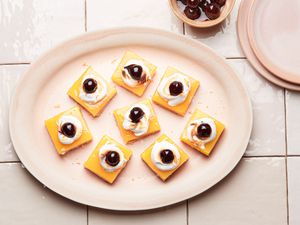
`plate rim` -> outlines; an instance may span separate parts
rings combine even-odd
[[[253,0],[253,1],[249,10],[247,26],[247,31],[249,39],[250,45],[252,49],[256,56],[264,67],[274,75],[279,78],[285,81],[298,85],[300,85],[300,76],[298,75],[293,73],[289,73],[289,72],[284,70],[272,62],[272,60],[268,59],[258,46],[257,42],[257,38],[255,38],[254,31],[254,21],[255,7],[257,7],[258,2],[262,2],[257,0]]]
[[[89,32],[76,36],[57,45],[45,52],[32,63],[19,80],[12,97],[9,110],[9,132],[15,150],[20,160],[30,174],[41,183],[54,192],[66,198],[78,203],[108,210],[123,211],[140,211],[160,208],[176,204],[196,196],[206,191],[224,179],[236,166],[240,161],[245,152],[250,139],[253,126],[253,114],[251,101],[247,90],[240,77],[236,75],[237,73],[226,61],[225,59],[209,47],[199,42],[180,34],[173,33],[173,32],[155,28],[147,28],[132,26],[127,27],[117,27]],[[229,166],[227,167],[225,172],[219,174],[210,184],[196,192],[189,193],[179,199],[174,197],[174,200],[164,203],[148,204],[144,206],[133,206],[129,207],[108,205],[102,204],[95,204],[91,202],[85,201],[74,196],[61,190],[57,190],[57,185],[49,184],[45,178],[39,176],[38,172],[30,163],[22,153],[21,148],[18,142],[16,132],[13,128],[13,117],[15,109],[17,105],[17,96],[21,89],[23,80],[25,80],[30,71],[34,68],[40,64],[38,63],[45,59],[54,52],[56,52],[64,46],[81,41],[85,38],[91,38],[105,33],[106,36],[118,33],[130,32],[131,31],[138,33],[148,33],[165,36],[171,38],[175,38],[181,41],[189,42],[191,44],[200,46],[208,51],[212,54],[232,71],[233,74],[243,92],[245,104],[247,107],[246,111],[249,116],[247,123],[248,130],[245,133],[246,138],[240,144],[239,156],[232,160]]]
[[[248,18],[245,19],[246,23],[247,24],[245,24],[241,22],[242,18],[245,14],[245,10],[247,15],[249,15],[249,11],[250,7],[245,8],[247,7],[243,6],[249,2],[250,2],[249,6],[250,5],[252,4],[253,0],[242,0],[240,4],[237,20],[237,33],[239,41],[241,48],[247,59],[254,69],[264,78],[270,82],[280,87],[295,91],[300,91],[300,86],[281,79],[273,74],[269,71],[260,63],[252,49],[250,45],[247,30],[247,26]],[[247,40],[244,40],[243,36],[245,35]]]

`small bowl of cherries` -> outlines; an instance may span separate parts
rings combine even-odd
[[[236,0],[169,0],[170,5],[175,15],[185,23],[191,26],[200,28],[204,28],[214,26],[222,22],[229,15],[232,10]]]

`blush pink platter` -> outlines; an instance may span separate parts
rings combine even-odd
[[[245,152],[250,136],[252,128],[252,110],[249,97],[242,83],[233,69],[228,65],[224,59],[202,44],[180,35],[157,29],[128,27],[130,28],[117,28],[88,33],[65,42],[49,51],[34,62],[23,76],[16,90],[11,103],[9,124],[11,137],[16,151],[20,159],[26,168],[33,176],[50,189],[67,198],[80,203],[96,207],[114,210],[144,210],[162,207],[188,199],[201,193],[215,185],[233,170]],[[152,96],[162,75],[167,66],[172,66],[199,80],[201,85],[186,115],[182,118],[158,106],[154,105],[161,127],[161,133],[150,136],[127,146],[133,152],[133,156],[124,170],[113,185],[108,184],[84,168],[83,164],[100,140],[103,135],[107,134],[118,141],[123,142],[113,117],[113,110]],[[93,135],[92,142],[61,157],[57,154],[52,144],[44,125],[45,120],[77,104],[66,95],[67,90],[86,68],[89,64],[109,80],[120,59],[126,50],[131,50],[142,56],[158,67],[158,71],[143,97],[139,98],[117,86],[117,95],[108,105],[99,118],[93,118],[83,109],[83,115]],[[207,157],[181,143],[179,137],[191,113],[198,108],[223,122],[225,126],[225,131],[211,156]],[[190,157],[188,162],[181,168],[166,182],[162,182],[141,160],[140,155],[159,135],[164,133],[173,139]]]
[[[269,81],[276,85],[287,89],[296,91],[300,91],[300,85],[286,81],[273,74],[268,70],[263,65],[256,56],[250,45],[248,34],[247,25],[248,27],[248,18],[251,7],[252,4],[254,0],[245,0],[241,1],[238,15],[237,26],[238,35],[241,46],[243,51],[249,62],[260,75]]]
[[[282,79],[300,85],[300,46],[299,42],[300,38],[300,0],[291,0],[287,1],[283,0],[254,0],[249,11],[248,22],[248,35],[251,47],[259,61],[274,75]]]

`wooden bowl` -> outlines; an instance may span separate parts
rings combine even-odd
[[[205,28],[214,26],[220,23],[225,20],[225,18],[229,15],[232,10],[235,3],[235,0],[227,0],[225,5],[223,6],[221,10],[221,14],[217,19],[213,20],[204,21],[196,20],[192,20],[187,17],[179,7],[177,0],[169,0],[169,4],[170,4],[172,10],[177,17],[185,23],[193,27],[201,28]]]

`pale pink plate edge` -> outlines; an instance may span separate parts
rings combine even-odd
[[[254,34],[254,19],[253,19],[255,15],[255,4],[257,4],[258,0],[253,0],[253,1],[250,8],[248,16],[247,31],[249,39],[250,45],[257,58],[258,58],[262,65],[274,75],[281,79],[285,80],[285,81],[293,83],[299,85],[300,83],[300,76],[296,74],[293,74],[283,70],[266,57],[265,57],[263,53],[258,46],[257,41]]]
[[[237,28],[237,32],[239,40],[241,47],[249,62],[260,75],[272,83],[283,88],[284,88],[295,91],[300,91],[300,85],[299,85],[285,81],[274,75],[269,71],[259,62],[254,53],[250,45],[248,37],[247,28],[247,22],[246,24],[242,23],[242,17],[246,16],[250,13],[249,12],[250,7],[245,7],[245,6],[248,2],[250,6],[252,0],[242,0],[240,4],[239,13],[238,11]],[[248,21],[247,19],[244,21]]]

